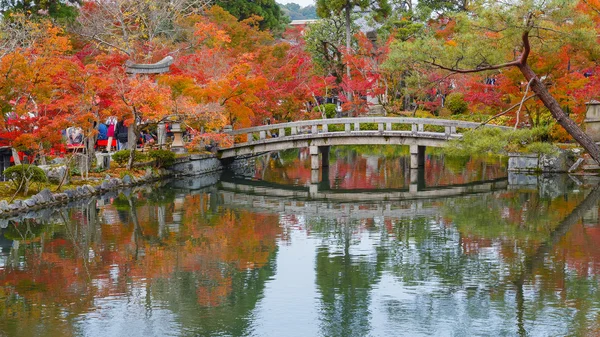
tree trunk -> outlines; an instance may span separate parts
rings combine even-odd
[[[538,97],[548,109],[559,124],[585,149],[596,162],[600,163],[600,149],[590,137],[572,120],[566,115],[556,100],[548,91],[543,83],[539,79],[527,63],[525,63],[518,66],[520,70],[527,80],[531,82],[531,90],[536,93]]]
[[[351,52],[351,40],[352,36],[351,27],[351,13],[352,7],[349,0],[346,3],[345,13],[346,43],[346,52],[349,53]],[[350,65],[346,63],[346,73],[349,79],[351,79]],[[349,90],[346,94],[349,102],[352,101],[352,94]]]
[[[12,152],[12,154],[15,166],[16,165],[21,165],[20,157],[19,156],[18,152],[15,148],[11,148]]]

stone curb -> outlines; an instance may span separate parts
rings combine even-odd
[[[154,182],[172,177],[199,175],[222,170],[221,162],[213,155],[199,155],[195,154],[180,158],[178,162],[174,165],[184,163],[209,159],[216,160],[219,164],[215,164],[209,165],[200,170],[195,168],[186,170],[178,170],[174,167],[170,170],[164,169],[160,169],[158,173],[153,173],[150,169],[146,170],[146,174],[138,179],[129,175],[125,175],[123,179],[113,178],[107,175],[98,186],[84,185],[70,190],[66,190],[60,193],[52,193],[49,189],[45,189],[28,199],[22,200],[15,200],[10,204],[4,200],[0,200],[0,219],[17,215],[17,214],[41,209],[54,206],[65,204],[71,201],[78,200],[96,195],[101,195],[110,191]]]
[[[123,188],[136,186],[153,182],[171,177],[174,173],[161,169],[159,173],[155,174],[148,170],[145,175],[139,178],[135,178],[129,175],[125,175],[123,179],[113,178],[107,175],[100,185],[94,186],[88,184],[58,193],[52,193],[49,189],[45,189],[28,199],[22,200],[16,200],[10,204],[5,200],[0,201],[0,218],[15,216],[17,214],[65,204],[71,201],[79,200],[97,195],[101,195],[105,193]]]

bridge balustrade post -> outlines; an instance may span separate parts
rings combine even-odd
[[[285,130],[284,128],[280,128],[279,130],[278,137],[285,137]]]
[[[311,133],[313,134],[317,134],[318,132],[318,125],[312,125],[311,129]]]
[[[328,132],[328,124],[324,123],[323,125],[322,123],[322,131],[324,132]]]
[[[419,132],[423,132],[424,130],[424,125],[422,124],[418,124],[418,130]]]
[[[360,124],[359,122],[355,122],[354,125],[354,131],[360,131]]]
[[[293,126],[291,128],[291,135],[297,135],[298,132],[297,127]]]
[[[382,123],[378,123],[378,132],[383,132],[384,130],[384,124]]]
[[[350,133],[351,131],[351,125],[348,123],[346,123],[345,126],[345,131],[346,133]]]
[[[392,123],[388,122],[387,124],[386,122],[386,131],[392,131]]]
[[[260,139],[263,140],[261,139],[266,139],[266,131],[260,131],[259,136]]]
[[[413,123],[411,126],[411,131],[412,133],[416,133],[417,131],[417,124]]]
[[[253,135],[252,133],[248,133],[247,136],[247,142],[249,143],[253,142]]]

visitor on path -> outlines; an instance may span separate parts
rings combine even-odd
[[[106,147],[106,152],[110,152],[113,145],[113,141],[115,138],[115,132],[116,126],[118,123],[116,117],[109,117],[106,122],[107,128],[107,135],[108,139]]]
[[[127,126],[124,125],[124,121],[122,120],[117,123],[115,131],[116,138],[118,142],[118,150],[120,150],[127,149],[128,141],[128,130]]]

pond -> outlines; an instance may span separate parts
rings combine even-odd
[[[262,156],[241,176],[228,173],[214,177],[175,180],[165,184],[82,201],[72,206],[9,221],[0,238],[0,335],[13,336],[468,336],[475,335],[516,336],[600,335],[600,229],[599,210],[600,190],[594,180],[565,176],[533,177],[507,177],[505,165],[489,158],[454,159],[428,153],[424,172],[420,172],[419,191],[411,190],[407,155],[393,148],[332,148],[329,171],[320,173],[319,194],[309,194],[313,181],[307,152],[293,151]],[[403,195],[395,199],[386,196]]]

